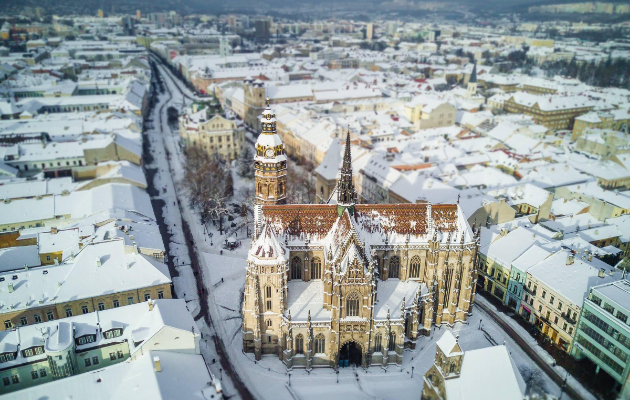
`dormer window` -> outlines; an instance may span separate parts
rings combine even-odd
[[[22,353],[23,357],[31,357],[35,355],[39,355],[44,353],[44,351],[43,346],[35,346],[37,347],[33,347],[23,350]]]
[[[122,329],[111,329],[113,330],[106,331],[104,334],[104,335],[106,339],[111,339],[116,337],[120,337],[122,334]]]
[[[77,344],[80,345],[84,345],[86,344],[95,342],[96,338],[94,337],[97,335],[85,335],[76,339]]]

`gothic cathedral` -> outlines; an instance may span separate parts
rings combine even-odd
[[[432,326],[465,321],[472,311],[477,273],[478,230],[474,234],[458,204],[358,204],[353,181],[349,132],[346,139],[343,163],[336,188],[335,204],[286,204],[287,160],[284,145],[277,133],[275,116],[268,104],[261,117],[262,132],[256,143],[255,172],[256,191],[255,226],[247,261],[242,318],[243,349],[259,359],[265,354],[276,354],[288,368],[336,367],[353,364],[365,367],[401,364],[404,347],[415,347],[419,335],[428,335]]]

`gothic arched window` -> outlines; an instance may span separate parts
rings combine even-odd
[[[311,263],[311,279],[322,279],[322,268],[321,261],[318,257],[314,257]]]
[[[400,262],[400,258],[397,256],[392,256],[390,260],[389,267],[389,271],[388,278],[399,278]]]
[[[304,354],[304,339],[302,334],[298,334],[296,337],[295,342],[295,346],[294,344],[296,354]]]
[[[391,332],[389,336],[388,351],[395,351],[396,340],[396,336],[394,332]]]
[[[294,257],[291,263],[291,278],[292,280],[296,279],[302,279],[302,263],[300,258],[298,257]]]
[[[377,256],[374,257],[375,263],[375,269],[378,273],[379,277],[382,279],[382,275],[380,258]]]
[[[416,256],[415,256],[411,259],[410,268],[410,277],[413,278],[420,278],[421,261],[420,257]]]
[[[315,337],[314,346],[315,353],[325,353],[325,339],[324,335],[320,333]]]
[[[359,311],[360,301],[359,296],[356,292],[351,294],[350,294],[346,300],[346,316],[359,316]]]
[[[374,347],[374,352],[382,352],[382,335],[383,334],[380,333],[376,334],[374,340],[374,344],[373,349]]]

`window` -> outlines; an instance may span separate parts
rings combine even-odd
[[[101,302],[102,303],[98,303],[98,310],[100,311],[104,311],[105,309],[105,304]]]
[[[291,264],[291,279],[302,279],[302,275],[301,260],[299,257],[294,257]]]
[[[144,297],[144,301],[146,301],[150,300],[150,293],[145,293]]]
[[[92,363],[93,365],[97,365],[99,364],[99,360],[98,356],[93,356],[92,359]]]
[[[66,317],[70,317],[74,314],[72,314],[72,310],[70,309],[66,309],[65,312]]]
[[[11,320],[5,320],[4,323],[5,329],[9,329],[12,328],[12,324]]]
[[[355,292],[351,294],[350,294],[346,300],[346,316],[358,316],[359,314],[359,295]]]
[[[303,336],[302,334],[298,334],[295,340],[295,353],[298,354],[304,354],[303,341],[304,341]]]
[[[320,333],[315,338],[314,347],[315,345],[315,352],[317,355],[317,353],[321,354],[325,353],[325,339],[324,335]]]
[[[563,325],[563,330],[565,330],[566,332],[568,325],[565,321]]]
[[[382,335],[379,333],[375,335],[374,342],[374,352],[381,352],[382,350]]]
[[[559,301],[558,306],[558,310],[562,310],[562,303],[563,302]]]
[[[553,305],[555,299],[554,296],[550,296],[550,304]]]
[[[625,323],[627,323],[628,316],[625,314],[619,311],[617,311],[616,316],[618,319]]]
[[[10,385],[10,379],[8,377],[4,377],[3,380],[3,385],[6,386]]]
[[[615,313],[614,312],[614,307],[608,304],[609,303],[604,303],[603,307],[604,309],[605,310],[611,314]]]
[[[540,312],[542,312],[542,305],[539,305],[538,310]]]
[[[87,314],[89,311],[88,306],[84,305],[81,308],[83,314]]]
[[[26,325],[28,324],[27,317],[21,317],[20,320],[20,324],[22,325]]]
[[[571,335],[573,331],[573,327],[569,327],[569,329],[568,333]]]
[[[117,358],[120,359],[124,358],[124,355],[123,351],[119,350],[117,352]]]
[[[542,293],[542,298],[544,299],[546,296],[546,292],[544,289]]]
[[[120,305],[119,300],[115,299],[114,301],[113,299],[113,306],[114,308],[118,308]]]
[[[420,278],[420,268],[421,262],[420,257],[416,256],[414,256],[411,261],[410,266],[410,277],[413,278]]]
[[[396,340],[395,333],[393,332],[391,332],[389,336],[388,351],[395,351]]]
[[[158,291],[158,299],[164,299],[164,292],[162,291]]]
[[[31,375],[32,379],[37,379],[39,376],[37,371],[35,370],[36,371],[31,371]]]
[[[128,305],[132,305],[134,302],[134,298],[132,297],[128,297],[128,300],[127,298]]]
[[[91,365],[91,360],[89,357],[84,360],[85,366],[86,367],[90,367]]]
[[[400,260],[398,256],[392,256],[390,260],[389,267],[389,271],[388,278],[399,278],[399,274]]]
[[[39,370],[39,374],[42,378],[47,376],[47,374],[46,369],[43,368]]]
[[[266,307],[266,311],[272,311],[272,290],[271,286],[267,286],[268,287],[265,287]]]
[[[17,375],[12,375],[12,383],[14,384],[18,384],[19,382],[19,376]]]
[[[39,314],[34,314],[34,319],[35,323],[40,323],[42,322],[41,315]]]
[[[54,315],[52,311],[49,311],[45,314],[47,314],[47,320],[50,321],[54,320]]]
[[[321,261],[318,257],[314,257],[311,263],[311,279],[322,279],[321,262]]]
[[[555,316],[554,321],[555,324],[558,324],[558,320],[559,320],[558,316]]]
[[[116,354],[115,352],[111,352],[110,354],[109,352],[109,356],[111,361],[115,361],[116,359]]]
[[[266,320],[266,325],[268,328],[272,328],[272,321],[270,320]]]
[[[50,255],[47,255],[46,258],[47,261],[51,261],[51,259]]]
[[[93,335],[87,335],[78,338],[78,344],[81,345],[94,342],[95,339]]]

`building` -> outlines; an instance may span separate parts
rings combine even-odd
[[[255,28],[256,38],[260,40],[267,40],[270,38],[270,34],[271,22],[270,20],[265,18],[266,19],[259,19],[255,20],[255,24],[254,26]]]
[[[423,400],[523,400],[526,385],[515,363],[512,359],[508,350],[504,345],[475,350],[463,351],[458,341],[458,337],[453,335],[450,331],[445,331],[437,342],[435,361],[423,378],[424,383],[421,398]]]
[[[15,327],[29,325],[92,312],[143,302],[153,299],[171,298],[171,281],[167,266],[152,257],[126,250],[122,239],[88,244],[77,253],[67,252],[63,263],[0,272],[0,280],[5,283],[0,286],[0,301],[4,306],[0,308],[1,330],[9,330]]]
[[[414,128],[418,130],[452,126],[455,125],[456,117],[456,110],[454,106],[448,102],[429,98],[420,97],[404,105],[405,116],[414,124]]]
[[[614,118],[613,114],[592,112],[580,116],[575,118],[575,120],[572,132],[571,140],[575,141],[581,136],[586,129],[612,129],[613,127]]]
[[[284,146],[277,133],[275,115],[268,107],[262,117],[263,131],[256,142],[256,193],[255,230],[248,256],[243,309],[243,351],[253,353],[258,360],[265,354],[276,354],[288,368],[349,365],[374,366],[400,365],[404,348],[414,346],[417,335],[428,335],[433,325],[452,325],[458,321],[465,321],[471,312],[475,293],[477,239],[457,204],[401,204],[367,205],[357,204],[352,170],[349,137],[348,133],[340,176],[336,189],[336,202],[317,205],[285,205],[286,173]]]
[[[630,314],[630,283],[626,279],[614,282],[592,287],[584,301],[581,315],[579,319],[575,342],[571,352],[573,356],[579,359],[586,357],[597,365],[597,372],[604,371],[617,381],[620,394],[619,398],[630,398],[630,382],[628,378],[630,374],[630,327],[627,322]]]
[[[504,108],[507,112],[521,114],[532,117],[535,122],[544,126],[551,130],[564,130],[573,128],[575,118],[587,113],[593,109],[593,104],[585,96],[540,96],[519,92],[512,95],[504,104]]]
[[[237,158],[242,148],[245,138],[245,131],[237,126],[236,120],[231,120],[220,114],[212,114],[211,108],[203,104],[194,103],[191,108],[187,108],[179,119],[181,141],[183,146],[187,148],[196,147],[211,155],[215,153],[227,160],[233,160]]]
[[[374,24],[372,23],[368,23],[366,27],[366,39],[368,40],[372,40],[374,37]]]
[[[244,90],[244,123],[255,129],[260,129],[260,123],[259,118],[265,107],[266,92],[265,90],[264,83],[258,79],[254,80],[249,77],[244,80],[243,92]]]
[[[153,350],[170,351],[191,354],[200,354],[200,333],[191,315],[188,311],[184,300],[150,300],[149,302],[73,316],[58,320],[43,322],[0,332],[0,378],[3,382],[3,394],[12,392],[70,377],[103,369],[130,359],[136,359],[146,352]]]
[[[568,352],[572,350],[578,321],[586,295],[591,287],[620,279],[622,272],[599,260],[587,252],[575,253],[571,250],[561,249],[527,270],[526,288],[523,292],[522,305],[526,305],[533,311],[531,315],[524,314],[527,319],[537,327],[539,331],[561,350]]]

